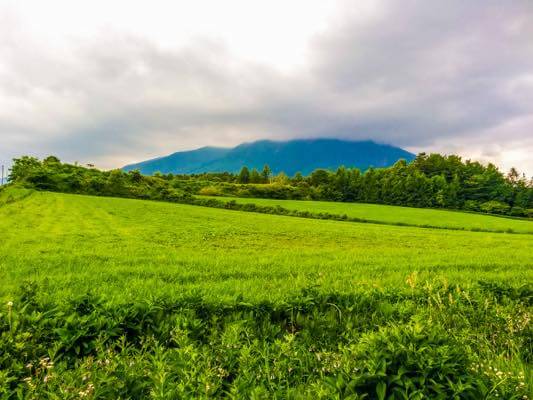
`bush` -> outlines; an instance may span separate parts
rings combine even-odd
[[[365,334],[356,345],[352,347],[348,353],[355,367],[353,373],[342,375],[341,385],[336,384],[343,397],[360,393],[370,393],[376,399],[431,398],[483,398],[487,391],[486,380],[469,370],[472,361],[469,349],[452,338],[442,328],[429,325],[415,324],[385,327],[377,332]]]
[[[192,198],[193,197],[189,194],[184,192],[176,189],[169,189],[165,191],[166,192],[162,195],[162,199],[165,200],[175,202],[180,202],[185,201]]]
[[[508,204],[501,202],[493,200],[491,201],[485,202],[480,205],[480,210],[486,213],[501,214],[505,214],[509,211],[510,207]]]
[[[524,209],[524,208],[516,206],[515,206],[513,207],[512,207],[509,214],[513,216],[515,216],[522,217],[527,216],[527,210]]]
[[[346,294],[306,289],[281,301],[243,302],[242,297],[231,300],[208,300],[197,294],[157,297],[132,303],[116,303],[104,295],[81,294],[53,303],[38,286],[29,282],[22,287],[19,295],[0,309],[0,398],[148,398],[158,392],[160,398],[203,398],[252,398],[261,392],[260,398],[436,399],[523,398],[528,391],[520,364],[513,371],[512,364],[497,364],[498,357],[508,360],[518,353],[505,353],[511,346],[527,354],[532,341],[526,318],[531,291],[527,288],[514,289],[497,284],[483,284],[467,292],[451,287],[428,286],[424,289],[413,288],[408,294],[399,290],[368,289]]]
[[[199,195],[208,196],[222,196],[223,194],[219,188],[214,186],[208,186],[200,189],[198,193]]]
[[[463,208],[466,210],[471,211],[479,211],[479,203],[473,200],[469,200],[465,201]]]

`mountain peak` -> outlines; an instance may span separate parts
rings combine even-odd
[[[335,169],[342,165],[367,170],[370,166],[377,167],[384,167],[392,165],[399,159],[413,160],[414,155],[400,148],[385,144],[380,144],[370,140],[352,141],[333,138],[313,138],[309,139],[297,139],[285,141],[261,140],[243,143],[233,148],[212,147],[208,146],[189,151],[176,152],[170,155],[126,166],[122,169],[127,170],[139,169],[143,174],[152,174],[156,172],[186,174],[208,172],[237,172],[245,165],[251,168],[261,169],[265,164],[269,165],[274,173],[284,172],[291,175],[297,172],[308,174],[318,168]]]

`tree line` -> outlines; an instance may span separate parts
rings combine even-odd
[[[244,167],[236,174],[227,172],[186,175],[163,174],[157,173],[152,176],[146,176],[137,171],[124,172],[120,170],[102,171],[92,168],[63,163],[53,155],[42,160],[27,156],[15,159],[9,175],[9,181],[44,190],[101,195],[175,201],[186,199],[195,194],[285,199],[300,199],[372,203],[419,207],[447,208],[517,216],[533,217],[533,181],[513,168],[505,175],[493,164],[484,165],[471,160],[463,161],[459,156],[421,153],[410,164],[401,159],[389,168],[370,168],[363,172],[358,169],[341,167],[334,171],[319,168],[307,176],[298,173],[291,177],[281,173],[274,175],[267,164],[261,171]]]

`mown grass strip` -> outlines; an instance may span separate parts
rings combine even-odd
[[[239,203],[235,200],[221,200],[213,198],[209,198],[193,197],[195,198],[181,200],[180,203],[206,207],[219,208],[223,209],[277,215],[314,219],[329,220],[384,225],[410,227],[435,229],[493,233],[524,234],[533,235],[533,232],[517,232],[511,228],[503,229],[485,229],[477,227],[460,227],[424,224],[402,222],[386,221],[349,216],[346,214],[337,214],[326,212],[316,212],[288,209],[279,205],[273,206],[268,206],[258,205],[254,203]]]
[[[0,206],[11,204],[16,202],[21,201],[32,195],[32,193],[35,191],[31,189],[16,189],[5,187],[0,187]]]

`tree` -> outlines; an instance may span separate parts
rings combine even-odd
[[[295,183],[297,185],[303,182],[304,181],[303,174],[302,176],[301,172],[296,172],[292,179],[293,183]]]
[[[106,184],[106,189],[107,193],[104,193],[107,195],[122,196],[126,194],[126,191],[124,179],[125,174],[119,169],[116,169],[109,172],[107,177]]]
[[[520,175],[516,168],[512,167],[507,175],[507,179],[511,184],[515,185],[519,182],[520,176]]]
[[[10,169],[10,173],[7,179],[11,182],[18,181],[22,181],[29,177],[30,174],[40,169],[42,165],[38,159],[34,157],[24,156],[18,159],[13,159],[13,164]]]
[[[259,173],[256,168],[253,168],[250,174],[250,183],[261,183],[262,181],[262,177]]]
[[[316,169],[311,173],[310,178],[310,182],[312,186],[314,186],[327,185],[329,182],[329,178],[330,174],[327,170],[323,169]]]
[[[43,165],[57,165],[61,163],[59,159],[60,158],[58,158],[54,156],[47,156],[43,161]]]
[[[249,169],[245,166],[243,166],[239,174],[238,179],[238,183],[246,184],[250,182],[250,174]]]
[[[130,178],[133,183],[138,183],[142,182],[142,176],[139,170],[138,169],[135,169],[130,171],[129,170],[128,174]],[[157,178],[161,178],[162,177],[161,173]]]
[[[272,172],[268,164],[265,164],[262,171],[262,176],[263,180],[265,183],[269,183]]]
[[[364,173],[363,177],[363,181],[362,183],[363,187],[362,200],[369,202],[378,202],[379,198],[379,180],[378,173],[375,169],[371,167]]]
[[[273,179],[276,184],[281,185],[287,185],[291,182],[290,181],[288,177],[284,172],[281,172]]]

